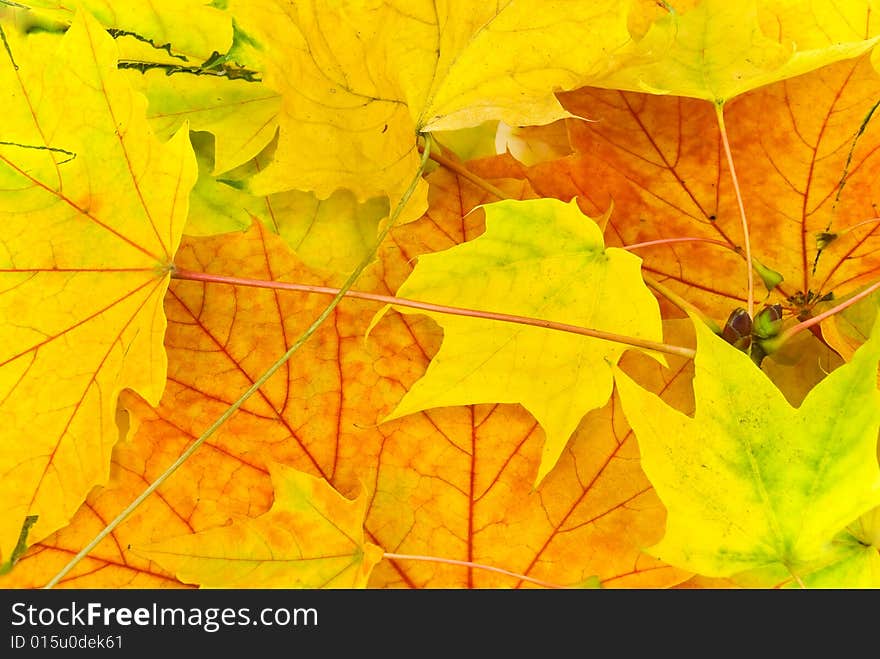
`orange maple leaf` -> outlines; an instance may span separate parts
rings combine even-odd
[[[324,478],[346,497],[367,489],[366,540],[393,554],[373,571],[371,587],[509,587],[539,583],[572,586],[599,579],[606,586],[669,586],[689,576],[641,553],[641,548],[660,538],[665,514],[638,465],[638,451],[615,400],[587,417],[546,482],[533,491],[543,437],[533,418],[517,405],[485,405],[433,410],[386,424],[376,425],[424,370],[440,342],[437,326],[423,317],[389,314],[366,342],[363,335],[376,309],[374,302],[346,301],[312,339],[309,347],[285,367],[151,497],[60,583],[67,587],[183,587],[171,574],[128,549],[221,526],[233,515],[261,516],[273,503],[268,464],[275,461]],[[0,584],[17,587],[41,585],[166,467],[283,350],[285,343],[316,315],[324,301],[320,296],[176,280],[167,295],[169,375],[165,398],[155,411],[134,396],[125,398],[133,420],[131,438],[116,448],[110,484],[93,494],[69,527],[32,548]],[[411,271],[411,258],[430,245],[457,242],[482,230],[482,214],[447,213],[451,199],[468,206],[485,201],[477,191],[443,170],[431,177],[437,188],[445,191],[432,215],[399,229],[364,283],[370,290],[385,293]],[[314,274],[296,263],[288,247],[256,223],[248,233],[186,240],[176,260],[179,266],[267,279],[319,282]],[[689,364],[678,358],[669,374],[651,359],[623,359],[667,399],[682,405],[689,395]]]
[[[577,196],[585,213],[597,215],[614,206],[606,231],[606,243],[624,245],[684,238],[698,239],[639,248],[646,272],[721,322],[735,306],[745,306],[746,276],[738,207],[724,159],[714,107],[698,100],[584,88],[561,96],[566,108],[590,122],[568,120],[574,155],[526,168],[508,156],[473,162],[471,168],[488,178],[513,177],[526,179],[539,195],[567,200]],[[763,265],[781,274],[785,280],[771,291],[757,289],[758,301],[779,302],[794,315],[814,308],[825,295],[844,296],[875,277],[880,265],[880,223],[869,223],[832,240],[846,229],[876,215],[874,204],[879,182],[871,173],[876,166],[880,133],[871,122],[863,126],[879,96],[880,82],[866,55],[746,93],[726,106],[725,115],[750,227],[753,256]]]

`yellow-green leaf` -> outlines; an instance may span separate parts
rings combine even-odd
[[[263,196],[249,194],[243,180],[257,172],[271,157],[271,148],[246,164],[218,177],[212,175],[215,139],[207,132],[192,132],[191,138],[199,163],[199,178],[192,192],[190,210],[185,229],[186,235],[199,236],[246,230],[255,216],[271,231],[279,235],[309,267],[345,277],[372,251],[379,222],[389,214],[388,201],[382,196],[359,204],[351,191],[341,189],[322,201],[311,193],[294,190]]]
[[[219,74],[217,62],[234,66],[235,62],[217,58],[229,51],[233,44],[233,23],[227,13],[203,0],[160,0],[147,3],[135,0],[87,0],[81,3],[115,38],[120,50],[120,64],[126,67],[131,85],[148,96],[151,126],[161,138],[168,139],[187,121],[192,130],[212,131],[217,136],[216,173],[222,173],[240,165],[257,155],[276,136],[280,97],[254,80],[232,79]],[[50,0],[29,0],[14,11],[14,19],[26,30],[62,30],[72,21],[74,4]],[[215,63],[209,75],[196,72],[209,61]],[[258,80],[258,72],[254,71],[252,77]]]
[[[816,571],[803,579],[803,584],[810,588],[880,588],[880,554],[877,546],[865,545],[849,533],[843,533],[835,540],[834,553],[834,561],[826,567]],[[792,589],[801,586],[796,581],[786,585]]]
[[[792,589],[803,588],[880,588],[880,508],[876,508],[862,516],[834,538],[821,566],[806,576],[794,578],[792,574],[777,565],[737,575],[731,579],[736,584],[745,587],[765,587],[772,584]]]
[[[278,94],[258,83],[241,80],[230,80],[220,77],[180,74],[168,75],[162,70],[152,70],[142,73],[131,71],[130,82],[146,95],[149,101],[148,114],[152,127],[160,137],[171,136],[187,121],[191,130],[212,132],[215,136],[215,158],[211,173],[221,174],[244,164],[259,154],[275,137],[278,126],[277,116],[280,109],[280,98]]]
[[[799,75],[843,59],[857,57],[877,44],[878,25],[870,20],[872,3],[868,0],[842,3],[818,2],[811,0],[703,0],[685,11],[674,11],[654,24],[635,49],[644,59],[634,59],[637,64],[611,74],[599,84],[604,87],[700,98],[719,104],[752,89],[774,82]]]
[[[196,131],[189,134],[198,164],[198,178],[191,194],[189,212],[185,229],[185,234],[194,236],[209,235],[234,231],[244,231],[250,226],[252,214],[259,211],[261,206],[265,207],[265,201],[221,180],[211,174],[214,162],[215,140],[214,136],[207,132]]]
[[[801,577],[833,558],[832,540],[851,522],[880,503],[880,472],[875,451],[880,420],[880,395],[876,387],[877,362],[880,357],[880,330],[856,354],[851,362],[840,367],[812,389],[798,409],[791,406],[770,380],[741,353],[696,321],[697,339],[695,388],[696,410],[693,418],[676,411],[620,373],[615,376],[626,416],[637,435],[644,469],[668,511],[667,530],[662,540],[648,551],[669,563],[708,576],[730,576],[742,571],[779,567]]]
[[[444,148],[450,150],[462,161],[495,156],[497,152],[496,147],[496,138],[499,126],[499,121],[487,121],[477,126],[448,131],[436,131],[431,134]]]
[[[173,538],[134,550],[177,575],[180,581],[215,588],[364,588],[373,567],[382,559],[383,550],[365,540],[363,527],[368,501],[366,492],[353,501],[343,497],[325,480],[304,473],[278,463],[269,463],[269,469],[276,498],[271,509],[257,518],[237,516],[227,525],[186,536]]]
[[[203,0],[153,0],[146,2],[139,0],[80,0],[76,2],[63,2],[59,0],[26,0],[14,3],[39,17],[46,17],[57,21],[69,23],[73,21],[75,9],[78,5],[92,14],[104,27],[135,35],[142,40],[149,40],[154,48],[176,54],[180,57],[193,57],[203,61],[215,51],[226,52],[232,43],[232,24],[228,15]]]
[[[346,276],[372,252],[379,223],[389,215],[388,199],[384,197],[376,197],[359,203],[352,192],[341,188],[326,199],[318,199],[314,194],[300,191],[290,191],[267,196],[266,203],[258,215],[269,229],[280,236],[309,267],[335,273],[340,277]]]
[[[116,45],[94,18],[82,13],[62,38],[26,37],[4,24],[5,49],[0,50],[0,99],[4,112],[0,157],[0,223],[4,227],[0,248],[0,525],[0,564],[11,555],[26,516],[39,516],[27,539],[30,545],[66,524],[92,488],[107,481],[112,448],[119,434],[115,421],[117,397],[122,388],[132,388],[155,405],[161,397],[166,375],[164,296],[187,212],[187,200],[196,176],[196,163],[184,130],[164,145],[148,130],[143,97],[133,93],[116,67]]]
[[[542,199],[526,201],[507,201],[485,205],[487,232],[474,240],[441,252],[421,256],[415,269],[398,291],[397,296],[445,305],[534,317],[656,341],[663,340],[658,304],[641,279],[639,258],[625,251],[606,247],[596,222],[581,213],[576,202]],[[612,368],[627,347],[618,343],[531,326],[428,312],[444,329],[444,342],[422,378],[413,385],[389,418],[395,418],[433,407],[496,402],[520,403],[533,414],[547,433],[537,480],[539,481],[551,470],[585,412],[605,405],[612,391]],[[403,313],[426,313],[396,306]]]

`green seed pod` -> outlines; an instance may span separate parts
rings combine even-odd
[[[761,340],[774,337],[782,330],[782,307],[778,304],[765,306],[756,316],[753,323],[752,333],[756,338]]]
[[[753,265],[755,270],[761,278],[767,290],[771,291],[783,281],[784,277],[779,273],[769,268],[758,261],[757,259],[753,258]]]

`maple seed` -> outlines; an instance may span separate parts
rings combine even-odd
[[[761,278],[768,292],[776,288],[784,279],[782,275],[776,271],[769,268],[753,257],[752,261],[755,271]]]

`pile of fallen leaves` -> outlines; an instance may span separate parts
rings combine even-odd
[[[0,587],[148,588],[169,587],[880,587],[880,504],[877,295],[880,279],[879,75],[872,60],[880,35],[880,15],[873,0],[613,1],[536,3],[430,2],[231,0],[84,1],[76,12],[62,1],[0,2],[0,98],[4,112],[0,153]]]

